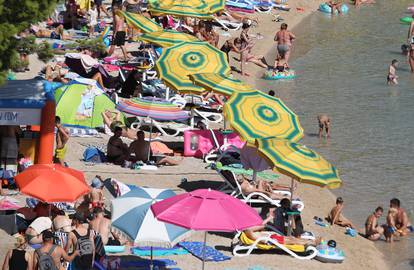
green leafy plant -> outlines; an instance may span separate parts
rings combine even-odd
[[[37,45],[37,47],[36,51],[39,59],[44,62],[46,63],[47,62],[54,57],[54,52],[50,44],[45,41]]]

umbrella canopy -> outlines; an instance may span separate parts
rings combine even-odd
[[[67,168],[57,164],[50,164],[46,165],[42,164],[38,164],[30,167],[15,177],[17,185],[22,193],[48,203],[57,202],[72,202],[76,200],[81,196],[89,192],[89,187],[86,183],[82,172]]]
[[[211,19],[213,14],[219,11],[224,9],[225,5],[225,0],[149,0],[149,9],[153,15],[159,16],[162,15],[171,15],[179,17],[194,17],[202,19]]]
[[[190,79],[197,85],[211,91],[216,92],[223,95],[230,96],[234,93],[238,92],[249,91],[253,91],[255,90],[252,86],[248,85],[241,81],[237,79],[230,78],[229,76],[223,74],[211,73],[201,73],[197,74],[193,74],[189,75]]]
[[[162,47],[168,47],[173,46],[182,42],[186,42],[199,41],[199,39],[194,36],[188,34],[175,31],[167,31],[166,30],[162,31],[152,32],[141,35],[138,39],[146,42],[153,43]]]
[[[161,26],[152,20],[142,15],[118,10],[117,15],[124,17],[128,25],[133,28],[138,29],[146,33],[158,31],[162,31],[163,29]]]
[[[126,113],[138,116],[147,117],[157,120],[165,121],[184,120],[188,119],[190,116],[188,111],[184,111],[172,103],[155,99],[133,98],[135,99],[128,99],[122,100],[117,104],[117,109]]]
[[[253,143],[256,138],[275,137],[287,139],[293,141],[297,141],[303,137],[303,130],[299,122],[297,115],[293,112],[279,99],[271,96],[259,91],[253,91],[249,92],[240,92],[233,94],[224,106],[224,111],[226,118],[232,127],[247,141]]]
[[[137,187],[119,198],[112,200],[112,226],[122,231],[132,239],[136,245],[141,246],[172,247],[189,232],[187,229],[156,220],[150,208],[152,204],[153,204],[176,195],[174,192],[168,189],[143,188]]]
[[[188,75],[204,72],[213,73],[228,74],[230,71],[230,67],[227,61],[226,55],[221,51],[212,46],[206,42],[184,42],[177,45],[165,49],[156,63],[156,68],[159,75],[165,82],[167,84],[178,91],[197,92],[203,92],[204,88],[194,85],[188,77]]]
[[[101,127],[104,125],[102,115],[105,110],[114,110],[116,106],[114,102],[106,95],[104,94],[103,90],[96,85],[90,85],[74,82],[74,83],[60,87],[55,91],[56,109],[56,115],[60,117],[63,125],[91,128]]]
[[[289,176],[301,182],[329,188],[337,188],[341,186],[342,182],[339,177],[337,169],[320,155],[314,151],[302,145],[286,140],[274,138],[256,139],[257,150],[266,157],[274,168],[281,173]]]
[[[151,208],[158,220],[170,223],[179,226],[194,230],[209,231],[218,231],[229,232],[240,231],[258,225],[262,224],[262,219],[255,210],[248,205],[237,199],[221,192],[208,189],[201,189],[175,196],[152,205]]]

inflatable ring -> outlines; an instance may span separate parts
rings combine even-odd
[[[325,245],[318,245],[317,247],[318,253],[315,258],[317,260],[321,262],[328,263],[341,263],[344,261],[345,257],[343,251],[335,248],[329,247]]]
[[[331,8],[328,4],[324,3],[323,3],[319,6],[319,10],[322,12],[331,14],[332,13],[332,9]],[[349,9],[347,5],[343,4],[341,6],[341,12],[343,13],[347,13]],[[338,12],[339,11],[335,10],[335,14],[338,14]]]
[[[264,72],[263,78],[267,80],[279,80],[290,79],[294,79],[296,76],[294,71],[292,70],[287,71],[289,72],[275,72],[271,70]]]

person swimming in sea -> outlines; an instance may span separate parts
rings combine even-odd
[[[398,83],[397,78],[398,80],[398,76],[396,74],[396,69],[398,65],[398,61],[395,59],[393,59],[390,66],[389,67],[387,78],[387,84],[390,85],[397,85]]]

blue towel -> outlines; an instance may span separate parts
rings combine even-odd
[[[180,255],[185,255],[189,253],[188,251],[182,248],[153,248],[152,252],[154,257],[161,256]],[[150,256],[151,254],[151,248],[147,247],[140,248],[136,247],[132,248],[131,249],[131,253],[138,256]]]
[[[203,260],[203,256],[202,258],[204,243],[202,242],[180,242],[179,245],[187,250],[192,254],[198,258],[202,260]],[[212,247],[208,246],[205,246],[205,256],[204,261],[212,261],[217,262],[222,261],[229,260],[232,258],[227,256],[226,256]]]
[[[149,267],[151,263],[151,260],[141,259],[143,260],[127,261],[121,261],[121,269],[127,267]],[[156,259],[158,260],[153,260],[153,264],[154,266],[163,267],[176,265],[178,264],[174,261],[169,259]]]

